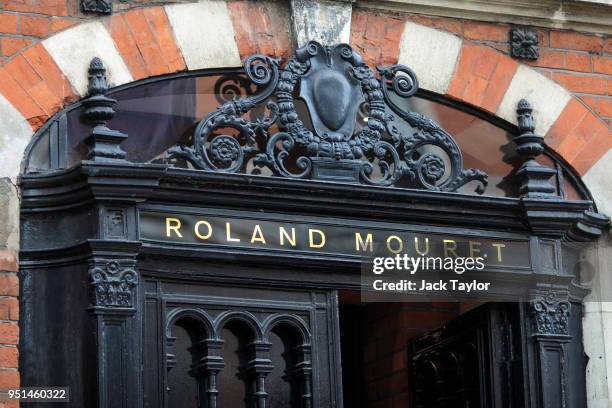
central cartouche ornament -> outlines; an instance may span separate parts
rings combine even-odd
[[[261,92],[225,102],[196,126],[192,146],[175,146],[168,151],[168,159],[174,162],[184,159],[197,169],[222,172],[258,174],[259,168],[268,167],[275,176],[390,186],[400,183],[406,187],[440,191],[454,191],[470,181],[477,181],[476,192],[483,193],[487,183],[487,174],[477,169],[464,170],[461,152],[453,138],[434,121],[418,113],[404,110],[391,98],[391,94],[401,98],[412,97],[418,90],[417,77],[411,69],[402,65],[378,67],[378,78],[349,45],[324,46],[314,41],[297,50],[281,69],[278,59],[254,54],[245,60],[244,69],[252,84],[256,85]],[[395,114],[408,124],[410,131],[402,135],[394,124]],[[246,115],[265,105],[266,115],[247,121]],[[302,118],[295,106],[296,98],[304,102],[309,113]],[[236,130],[233,136],[216,132],[228,128]],[[359,113],[366,115],[360,124]]]

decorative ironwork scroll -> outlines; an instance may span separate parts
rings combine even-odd
[[[454,191],[471,181],[477,181],[476,191],[482,195],[487,184],[487,174],[477,169],[464,170],[461,151],[453,138],[434,121],[418,113],[404,110],[392,99],[413,97],[419,87],[416,75],[410,68],[400,65],[378,68],[378,77],[346,43],[330,47],[311,42],[296,51],[295,55],[281,68],[279,60],[256,54],[246,59],[244,69],[249,79],[260,92],[226,102],[199,123],[194,133],[192,146],[175,146],[168,151],[167,159],[176,163],[183,159],[197,169],[234,173],[259,173],[261,168],[268,168],[275,176],[349,182],[385,186],[401,184],[415,188],[439,191]],[[408,124],[410,129],[407,133],[400,132],[394,123],[396,116]],[[265,104],[267,112],[254,119],[254,108]],[[298,98],[306,104],[307,115],[295,106]],[[359,112],[366,115],[361,125],[358,121]]]

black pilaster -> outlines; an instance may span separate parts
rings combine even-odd
[[[142,406],[142,398],[140,389],[141,367],[142,363],[140,355],[140,325],[137,311],[139,303],[137,287],[139,283],[139,277],[136,267],[136,257],[141,243],[129,241],[120,241],[112,242],[98,241],[89,243],[92,247],[89,271],[91,298],[89,312],[95,322],[95,333],[97,348],[97,400],[99,408],[129,408]]]
[[[568,346],[575,334],[570,331],[572,315],[572,308],[566,292],[537,291],[532,294],[530,301],[526,305],[525,315],[526,321],[526,330],[529,340],[529,373],[532,378],[529,382],[530,389],[530,406],[540,408],[579,408],[572,404],[569,394],[581,391],[569,387],[569,379],[571,371],[579,368],[571,366],[570,361],[575,361],[574,356],[569,356],[570,350]]]

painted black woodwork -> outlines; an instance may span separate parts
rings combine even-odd
[[[581,305],[553,297],[549,294],[546,298],[536,295],[530,304],[503,303],[483,305],[455,319],[443,327],[411,341],[408,347],[408,354],[413,406],[417,408],[506,407],[586,407],[586,393],[584,387],[584,374],[586,366],[581,348]]]
[[[237,209],[257,210],[261,214],[281,221],[294,218],[327,223],[386,225],[398,223],[425,231],[491,236],[528,238],[531,243],[530,265],[526,270],[500,269],[490,276],[501,295],[521,296],[525,279],[543,283],[554,281],[557,289],[568,292],[571,300],[579,301],[587,292],[574,284],[571,249],[560,243],[565,234],[588,241],[605,222],[605,217],[592,219],[585,213],[593,208],[591,202],[542,199],[502,199],[323,182],[192,171],[162,166],[85,162],[81,166],[47,176],[23,176],[21,277],[22,281],[23,335],[21,360],[23,385],[48,384],[70,384],[75,406],[137,406],[146,400],[159,407],[164,398],[144,390],[163,390],[166,373],[168,339],[162,333],[167,304],[157,286],[174,285],[192,293],[196,303],[207,304],[202,288],[214,288],[209,297],[227,290],[243,291],[235,298],[258,299],[256,295],[247,295],[247,289],[282,296],[298,291],[333,294],[334,289],[359,289],[360,257],[298,252],[259,251],[253,248],[199,247],[177,243],[141,242],[138,236],[138,212],[158,208],[196,212],[212,206],[218,214],[234,217]],[[120,267],[110,266],[117,280],[123,271],[135,270],[133,309],[112,298],[96,307],[95,281],[90,274],[96,267],[106,271],[114,260]],[[583,364],[574,331],[570,340],[550,349],[548,339],[525,336],[524,346],[537,342],[547,354],[535,351],[519,364],[532,364],[526,371],[536,373],[538,365],[555,357],[555,348],[574,349],[571,353],[564,351],[567,373],[569,361]],[[553,376],[540,383],[528,376],[524,381],[544,394],[558,378]],[[327,365],[333,372],[339,354],[335,349]],[[117,389],[122,389],[122,399],[104,400]],[[204,363],[210,372],[220,361],[213,359]],[[581,382],[573,379],[565,384],[574,390]],[[337,382],[332,389],[338,399],[342,388]],[[205,350],[215,350],[215,341],[203,344]],[[123,348],[135,353],[116,354]],[[526,406],[539,407],[542,403],[536,401]],[[535,317],[526,309],[525,319]],[[335,314],[332,301],[330,313]]]
[[[173,283],[151,280],[146,285],[156,292],[146,292],[148,313],[156,316],[145,322],[145,339],[165,338],[163,353],[155,353],[144,362],[145,375],[158,372],[158,366],[164,367],[174,381],[166,382],[162,388],[156,382],[145,382],[144,395],[147,406],[156,407],[185,398],[185,389],[177,379],[188,374],[198,380],[200,388],[190,388],[196,395],[187,399],[196,400],[208,407],[239,406],[263,407],[283,397],[297,407],[326,406],[339,406],[341,400],[333,374],[339,370],[339,355],[334,344],[339,344],[335,295],[334,291],[298,292],[281,292],[273,290],[251,290],[246,288],[198,284]],[[178,364],[177,356],[185,351],[179,349],[176,333],[177,325],[188,329],[192,344],[188,349],[193,359],[193,364]],[[284,397],[274,388],[286,384]],[[186,366],[189,372],[178,373],[174,372]],[[273,377],[277,381],[268,382],[269,377]]]

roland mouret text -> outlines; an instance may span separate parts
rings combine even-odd
[[[345,225],[321,225],[298,222],[283,222],[242,218],[234,219],[217,216],[180,215],[171,217],[156,213],[145,213],[140,215],[140,226],[141,238],[195,244],[207,244],[254,248],[282,249],[362,255],[373,255],[377,254],[403,256],[452,258],[481,259],[497,265],[503,265],[508,249],[511,255],[517,253],[517,248],[522,247],[527,248],[527,242],[516,242],[474,237],[451,236],[427,232],[419,232],[364,228]],[[456,259],[452,264],[458,267]],[[477,269],[482,269],[483,264]]]

